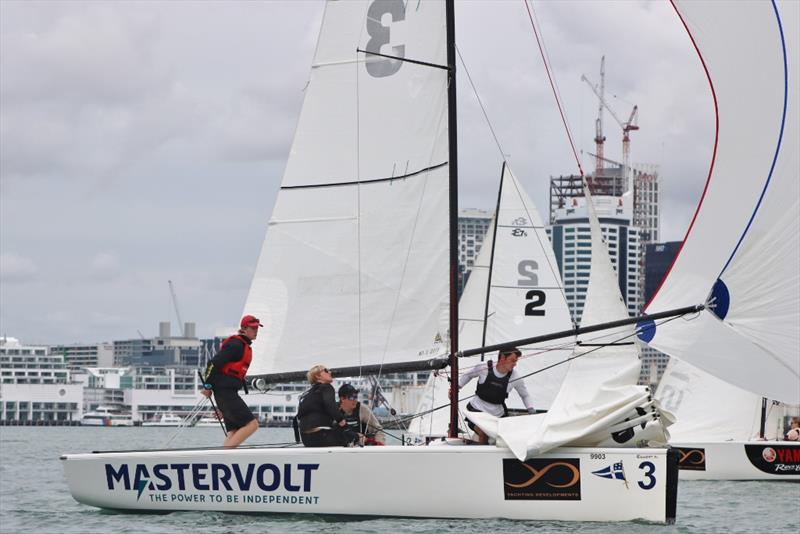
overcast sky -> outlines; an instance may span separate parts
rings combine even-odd
[[[0,1],[0,333],[31,343],[94,342],[156,335],[159,320],[175,320],[167,280],[173,280],[183,321],[195,321],[201,338],[236,322],[241,312],[294,133],[323,9],[321,1],[15,2]],[[632,134],[632,162],[659,164],[664,194],[661,236],[666,240],[682,239],[709,167],[714,132],[711,96],[698,58],[670,3],[664,2],[533,2],[578,150],[592,153],[597,102],[581,73],[598,82],[600,56],[606,55],[606,93],[620,118],[626,120],[634,103],[638,105],[640,130]],[[458,46],[510,164],[546,217],[549,176],[577,172],[522,0],[473,1],[457,3]],[[502,159],[464,76],[459,81],[460,206],[492,209]],[[605,113],[606,157],[621,160],[621,130]],[[592,158],[583,154],[583,169],[592,170]]]

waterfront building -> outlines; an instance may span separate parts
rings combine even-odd
[[[95,411],[99,406],[106,406],[121,407],[125,402],[124,390],[133,387],[133,370],[129,367],[88,367],[79,372],[73,373],[73,379],[82,385],[84,393],[84,412]]]
[[[2,337],[0,341],[0,421],[7,423],[33,424],[58,421],[63,422],[79,420],[82,416],[83,402],[83,386],[73,382],[63,356],[50,354],[47,346],[28,346],[11,337]]]
[[[50,347],[50,353],[54,355],[61,355],[64,359],[69,370],[75,371],[89,367],[110,367],[114,365],[114,348],[113,343],[105,342],[101,343],[57,345]]]
[[[183,330],[179,336],[171,336],[171,326],[169,322],[160,322],[159,327],[159,335],[154,338],[144,338],[113,341],[114,366],[201,366],[205,353],[204,343],[195,336],[196,327],[194,323],[185,323]]]

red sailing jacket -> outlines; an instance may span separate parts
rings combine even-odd
[[[232,339],[237,338],[241,340],[243,344],[243,354],[240,360],[228,362],[221,367],[220,372],[229,376],[243,380],[244,380],[246,374],[252,359],[252,349],[246,337],[239,335],[234,335],[224,340],[219,348],[221,348]]]

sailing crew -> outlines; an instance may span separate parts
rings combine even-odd
[[[349,429],[345,417],[335,399],[335,391],[331,383],[333,379],[330,370],[323,365],[315,365],[307,372],[307,379],[312,386],[300,396],[297,418],[299,425],[300,438],[306,447],[350,446],[359,442],[358,435]]]
[[[385,445],[385,437],[382,426],[370,408],[365,404],[358,402],[358,390],[347,382],[338,389],[339,403],[339,408],[345,416],[345,420],[349,429],[359,435],[361,445]]]
[[[238,395],[238,390],[243,387],[247,393],[245,375],[252,359],[251,343],[256,339],[259,327],[263,326],[257,318],[251,315],[245,315],[240,322],[240,328],[237,334],[229,337],[222,342],[219,350],[209,363],[203,376],[203,389],[200,393],[209,398],[213,392],[227,431],[223,446],[227,448],[236,448],[258,429],[258,421],[242,398]]]
[[[474,378],[479,378],[475,396],[467,403],[467,410],[474,412],[485,412],[497,417],[504,417],[508,415],[508,411],[505,401],[512,389],[516,389],[529,413],[535,413],[531,397],[519,373],[514,369],[522,353],[519,349],[513,347],[499,351],[496,365],[490,360],[485,363],[480,363],[459,377],[458,385],[460,389]],[[478,427],[468,419],[468,426],[477,433],[479,444],[488,444],[488,436]]]

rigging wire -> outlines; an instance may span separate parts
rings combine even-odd
[[[529,18],[539,49],[544,65],[557,105],[574,157],[581,177],[585,175],[584,174],[569,127],[566,120],[557,87],[552,74],[550,65],[546,55],[542,38],[540,38],[540,33],[534,21],[534,16],[532,8],[529,4],[528,0],[522,0],[524,1]]]
[[[508,383],[515,381],[521,380],[548,370],[555,367],[572,361],[592,353],[603,348],[603,346],[598,346],[580,354],[577,354],[563,360],[521,376]],[[441,409],[449,407],[448,403],[415,414],[411,414],[399,420],[403,423],[433,413]],[[638,330],[635,330],[634,332],[615,339],[609,344],[620,342],[638,335]],[[661,321],[658,325],[662,325],[678,319],[688,320],[683,316],[674,316]],[[477,395],[477,393],[467,397],[461,397],[460,400],[468,400]],[[609,337],[607,335],[601,337]],[[577,344],[575,341],[571,343]]]
[[[188,427],[191,426],[192,422],[204,408],[205,403],[209,400],[207,397],[202,397],[182,420],[176,431],[167,439],[163,446],[165,448],[180,434]]]
[[[468,68],[461,54],[460,49],[456,45],[456,51],[459,59],[475,96],[477,100],[485,120],[500,154],[502,160],[508,163],[505,154],[483,103],[471,76]]]

